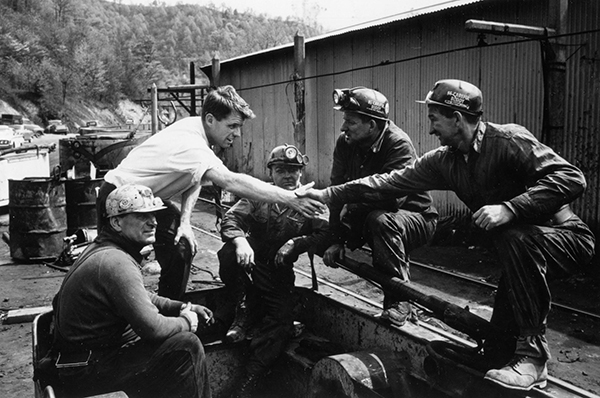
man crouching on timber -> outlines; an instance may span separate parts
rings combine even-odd
[[[123,391],[130,397],[210,397],[205,355],[201,341],[195,334],[199,324],[203,326],[212,322],[212,312],[205,307],[168,299],[146,291],[141,271],[141,249],[155,241],[156,225],[155,212],[165,208],[161,199],[154,197],[152,191],[144,186],[127,184],[109,193],[106,202],[107,226],[90,246],[83,252],[67,274],[58,293],[53,300],[55,329],[54,355],[58,358],[56,365],[59,378],[67,392],[81,396]]]

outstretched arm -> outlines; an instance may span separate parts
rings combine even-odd
[[[316,200],[306,197],[298,197],[294,191],[289,191],[267,183],[251,176],[244,174],[232,172],[225,167],[216,168],[210,169],[205,173],[205,177],[217,185],[228,191],[232,192],[240,197],[267,202],[284,204],[294,209],[306,217],[312,218],[324,212],[326,208],[323,204]]]

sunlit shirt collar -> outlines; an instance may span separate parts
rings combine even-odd
[[[370,152],[377,153],[379,152],[382,146],[384,139],[384,134],[387,130],[389,127],[389,120],[385,125],[383,129],[374,143],[373,143],[369,149]]]
[[[481,148],[486,128],[486,124],[479,122],[476,131],[475,138],[472,143],[471,146],[474,152],[479,153],[481,152]],[[469,154],[470,150],[469,152],[463,155],[465,159],[465,161],[468,161]]]

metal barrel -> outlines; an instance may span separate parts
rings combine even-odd
[[[93,229],[97,228],[96,202],[97,194],[97,190],[101,185],[104,179],[77,178],[79,179],[69,179],[65,180],[66,200],[67,224],[67,235],[75,234],[79,229]]]
[[[17,260],[33,261],[38,260],[49,260],[57,258],[63,249],[67,226],[66,204],[64,180],[53,178],[29,178],[21,180],[9,180],[9,221],[10,249],[11,257]]]

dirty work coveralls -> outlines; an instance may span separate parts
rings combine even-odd
[[[519,336],[514,354],[549,359],[550,353],[545,336],[547,316],[550,308],[551,297],[546,278],[564,277],[583,269],[590,261],[594,252],[594,236],[585,223],[572,213],[568,205],[583,193],[586,183],[582,172],[555,153],[552,149],[541,143],[525,128],[516,124],[499,125],[491,123],[479,123],[476,137],[467,157],[445,146],[427,153],[406,169],[366,178],[337,187],[330,187],[327,191],[335,204],[368,200],[381,200],[405,194],[414,190],[453,190],[473,213],[484,205],[505,204],[515,215],[514,222],[492,230],[492,239],[503,267],[500,285],[495,302],[492,323],[508,336]]]
[[[139,245],[134,245],[108,227],[97,238],[79,257],[66,276],[53,302],[56,339],[52,350],[54,363],[59,351],[67,363],[70,354],[91,352],[89,364],[85,366],[58,369],[58,375],[65,388],[76,396],[87,396],[123,390],[130,397],[211,397],[204,351],[200,339],[189,331],[189,323],[179,315],[183,303],[148,293],[145,288],[140,268],[141,258]]]
[[[434,233],[437,220],[437,212],[433,206],[430,195],[425,192],[411,192],[401,196],[374,202],[346,204],[347,214],[340,221],[340,216],[344,203],[332,205],[330,211],[330,226],[335,242],[344,244],[351,250],[361,247],[366,241],[372,249],[373,266],[386,274],[406,281],[410,280],[409,261],[409,252],[427,243]],[[390,121],[370,148],[362,148],[356,144],[347,144],[343,133],[338,137],[334,151],[331,175],[331,185],[337,185],[374,174],[387,173],[396,169],[402,169],[412,163],[416,158],[416,152],[410,139],[404,131]],[[386,296],[386,302],[393,300]]]
[[[174,246],[174,239],[180,224],[180,211],[171,200],[196,185],[211,183],[202,178],[208,169],[225,167],[210,147],[202,122],[202,117],[186,117],[174,123],[151,137],[132,150],[115,169],[109,171],[104,177],[105,181],[97,199],[98,229],[105,223],[105,201],[110,191],[125,184],[132,183],[149,187],[155,195],[164,201],[168,208],[157,213],[157,225],[156,242],[154,246],[155,256],[161,267],[161,274],[158,287],[158,295],[179,300],[185,292],[192,262],[191,246],[186,239],[180,239],[178,244]],[[194,202],[198,199],[192,198]]]
[[[330,243],[330,235],[326,213],[314,219],[306,218],[294,210],[285,206],[245,199],[241,199],[224,215],[221,227],[221,236],[225,243],[218,253],[220,265],[220,276],[230,293],[229,297],[237,303],[246,291],[246,299],[249,323],[259,324],[259,331],[253,337],[250,344],[250,359],[246,370],[248,375],[259,375],[265,372],[281,354],[292,335],[293,327],[293,311],[296,303],[293,294],[295,276],[292,266],[300,254],[310,251],[321,256]],[[233,238],[246,236],[255,256],[255,263],[250,280],[241,266],[237,262]],[[274,258],[280,247],[290,239],[294,240],[294,250],[286,259],[286,265],[275,267]]]

